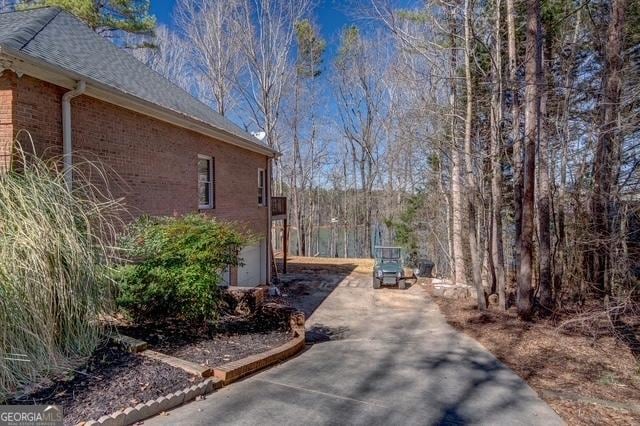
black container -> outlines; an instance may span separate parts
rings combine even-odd
[[[420,258],[422,259],[418,259],[417,264],[418,273],[417,274],[418,277],[431,277],[432,273],[432,270],[434,266],[434,263],[424,258]]]

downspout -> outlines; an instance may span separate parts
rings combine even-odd
[[[65,181],[68,189],[72,190],[73,178],[72,167],[73,163],[72,154],[72,137],[71,104],[72,99],[83,94],[86,89],[86,83],[83,79],[76,83],[76,88],[65,93],[62,97],[62,123],[63,145],[63,172]]]
[[[272,232],[273,228],[271,204],[271,178],[272,158],[267,157],[267,163],[265,181],[266,190],[265,191],[265,195],[267,198],[267,212],[268,220],[267,239],[266,243],[267,253],[266,280],[266,284],[270,287],[272,284],[273,251],[272,240]]]

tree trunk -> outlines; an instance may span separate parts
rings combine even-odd
[[[464,256],[462,239],[463,229],[463,204],[461,188],[461,164],[462,160],[457,142],[457,121],[456,117],[457,111],[456,74],[457,67],[456,48],[456,33],[455,16],[453,12],[453,7],[449,7],[450,43],[451,43],[450,64],[450,95],[451,115],[450,122],[451,140],[451,160],[452,164],[451,173],[452,215],[452,231],[453,251],[451,255],[453,260],[453,283],[465,283],[466,279],[465,260]]]
[[[610,287],[606,281],[608,267],[610,263],[609,251],[610,247],[612,203],[614,199],[614,188],[619,166],[620,138],[617,120],[621,95],[623,58],[622,57],[626,0],[612,0],[610,17],[605,48],[605,52],[602,82],[602,94],[600,104],[600,126],[596,149],[593,174],[594,178],[593,198],[591,203],[593,223],[597,247],[594,247],[592,266],[593,270],[591,279],[599,291],[604,295],[610,292]]]
[[[539,93],[541,66],[541,55],[540,0],[527,0],[527,9],[526,61],[525,72],[525,137],[523,175],[522,213],[522,227],[520,241],[520,262],[518,274],[518,286],[517,303],[518,315],[523,319],[530,319],[532,312],[532,287],[534,220],[534,199],[536,146],[538,138],[540,112]]]
[[[576,21],[573,34],[571,53],[568,59],[567,69],[564,81],[564,85],[566,89],[561,108],[562,121],[561,130],[561,136],[560,182],[558,190],[558,199],[557,203],[558,207],[556,233],[557,240],[554,261],[554,268],[553,289],[557,303],[560,301],[560,293],[564,276],[566,262],[565,245],[566,247],[565,218],[566,190],[567,176],[569,133],[569,103],[574,81],[572,69],[575,58],[576,48],[581,22],[581,11],[576,12]]]
[[[515,259],[515,263],[514,276],[518,271],[520,254],[520,239],[522,224],[522,146],[520,135],[520,103],[519,90],[517,82],[517,58],[516,41],[515,18],[516,13],[514,5],[514,0],[507,0],[507,17],[509,80],[509,88],[511,95],[512,106],[511,108],[512,122],[511,137],[513,145],[512,164],[513,162],[513,187],[515,232],[513,244],[513,251]]]
[[[477,293],[478,308],[481,310],[486,310],[486,298],[481,276],[481,262],[478,251],[476,212],[476,195],[473,171],[472,144],[471,137],[473,113],[473,93],[470,58],[471,54],[470,50],[471,48],[470,42],[471,36],[469,0],[465,0],[464,17],[464,32],[465,47],[464,51],[465,65],[466,97],[466,109],[464,150],[465,148],[467,206],[468,210],[469,226],[469,239],[470,255],[472,266],[472,271],[473,283]]]
[[[297,251],[297,255],[302,256],[307,256],[304,247],[304,225],[303,218],[304,206],[301,199],[304,194],[304,185],[299,184],[298,177],[303,181],[303,168],[300,148],[299,131],[298,125],[299,121],[300,79],[296,75],[295,84],[295,91],[292,130],[293,132],[293,156],[292,187],[291,187],[293,206],[293,218],[296,229]]]
[[[504,310],[506,305],[505,279],[503,245],[502,220],[502,174],[501,159],[502,155],[501,138],[502,108],[502,62],[500,29],[501,17],[501,0],[496,0],[496,7],[495,50],[493,73],[494,84],[491,99],[491,145],[490,149],[491,167],[491,192],[492,198],[491,221],[491,254],[496,278],[499,307]]]
[[[543,311],[550,312],[553,308],[553,303],[551,258],[551,226],[550,203],[551,195],[550,191],[549,162],[549,149],[548,136],[546,132],[545,121],[547,110],[547,92],[546,85],[542,85],[539,90],[540,106],[539,148],[538,156],[539,160],[538,165],[538,218],[539,260],[540,264],[538,285],[539,291],[539,302]]]

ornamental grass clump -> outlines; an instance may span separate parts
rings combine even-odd
[[[92,353],[100,341],[103,331],[99,323],[100,316],[111,312],[113,306],[112,285],[109,280],[107,270],[113,254],[111,243],[116,219],[122,211],[119,203],[106,197],[83,178],[80,169],[75,170],[74,190],[67,189],[63,173],[56,169],[60,159],[45,162],[18,149],[12,156],[19,159],[12,170],[0,172],[0,402],[22,387],[65,372]],[[83,163],[82,170],[91,167],[98,171],[97,166]]]
[[[121,243],[122,253],[129,261],[115,268],[115,280],[118,284],[117,304],[136,320],[173,318],[199,321],[216,318],[217,312],[218,293],[217,288],[222,279],[221,274],[228,266],[238,266],[242,260],[238,258],[238,251],[254,238],[248,233],[239,231],[237,226],[200,215],[190,215],[185,217],[143,218],[132,224]]]

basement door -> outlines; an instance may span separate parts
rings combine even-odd
[[[238,286],[245,287],[253,287],[265,283],[266,279],[265,267],[266,261],[265,242],[263,241],[255,245],[246,247],[241,250],[240,255],[243,261],[244,265],[238,268],[238,279],[237,277]]]

